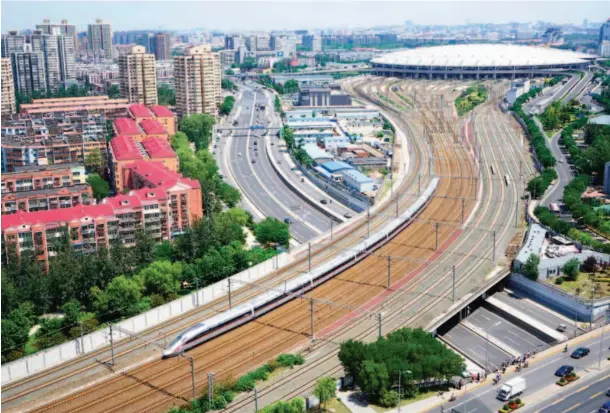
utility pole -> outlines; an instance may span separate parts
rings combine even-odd
[[[230,310],[232,307],[232,295],[231,284],[231,280],[232,279],[228,278],[228,290],[229,306]]]
[[[453,280],[452,287],[452,301],[455,302],[455,293],[456,275],[456,268],[454,264],[452,267],[452,282]]]
[[[189,361],[191,369],[192,389],[192,399],[195,399],[196,397],[195,375],[194,360],[194,358],[190,356],[188,356]]]
[[[199,300],[199,282],[198,278],[195,278],[196,288],[196,292],[195,290],[196,296],[196,306],[198,307],[200,305]]]
[[[330,239],[333,240],[333,226],[334,222],[332,218],[330,220]]]
[[[515,215],[515,227],[518,228],[519,226],[519,202],[517,198],[516,202]]]
[[[438,235],[439,223],[435,223],[435,250],[438,251]]]
[[[255,408],[255,412],[258,412],[258,393],[256,388],[254,388],[254,396]]]
[[[83,328],[82,321],[79,320],[80,334],[80,339],[81,354],[84,353],[84,343]]]
[[[315,341],[314,319],[314,303],[313,299],[314,298],[310,299],[310,312],[311,332],[311,337],[312,341]]]
[[[496,250],[496,232],[494,229],[493,234],[493,248],[492,257],[492,261],[495,262]]]
[[[395,212],[397,218],[399,215],[399,196],[397,195],[395,199],[395,207],[396,211]]]
[[[208,376],[208,405],[211,406],[211,402],[213,395],[213,391],[214,373],[209,373]]]
[[[378,337],[382,337],[382,314],[380,313],[379,312],[377,316],[378,320]]]
[[[110,337],[111,351],[111,358],[112,366],[116,365],[115,364],[114,350],[113,341],[113,325],[111,324],[109,324]]]
[[[308,265],[309,271],[311,274],[311,243],[308,243]]]
[[[371,204],[367,203],[367,239],[370,235],[370,205]]]
[[[387,289],[390,289],[391,283],[391,258],[389,255],[387,258]]]

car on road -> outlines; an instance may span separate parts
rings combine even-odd
[[[590,350],[588,348],[584,347],[578,347],[571,355],[571,357],[575,359],[579,359],[586,356],[590,353]]]
[[[323,199],[319,201],[321,202],[321,203],[325,205],[329,203],[328,202],[326,199]]]
[[[285,218],[284,221],[285,223],[290,225],[292,222],[291,218]]]
[[[555,375],[556,376],[560,377],[564,377],[570,374],[574,371],[574,367],[570,365],[563,365],[558,369],[556,370]]]
[[[599,408],[598,413],[610,413],[610,401],[605,403]]]
[[[239,123],[236,119],[233,123],[233,126],[237,126]]]
[[[281,159],[277,161],[278,164],[282,164],[282,163]]]
[[[254,164],[255,162],[256,164],[256,160],[254,159],[250,162]]]
[[[240,153],[239,151],[238,156],[240,156],[241,158],[242,154],[241,151]]]
[[[344,216],[345,218],[350,219],[354,216],[352,214],[348,212],[349,213],[345,213]]]
[[[607,396],[610,396],[610,387],[606,393]]]

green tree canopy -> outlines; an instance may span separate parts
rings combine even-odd
[[[138,276],[148,295],[156,294],[161,296],[166,299],[171,299],[175,297],[180,288],[180,282],[182,275],[182,263],[171,263],[167,261],[156,261],[139,272]]]
[[[316,385],[314,389],[314,394],[319,400],[323,407],[325,407],[327,402],[336,396],[336,380],[332,377],[324,377],[317,380]]]
[[[95,173],[90,173],[87,177],[87,183],[91,186],[94,198],[99,201],[105,198],[109,195],[110,187],[107,181],[105,180],[99,175]]]
[[[84,165],[90,170],[96,170],[102,168],[104,165],[104,161],[103,156],[99,148],[95,148],[85,156]]]
[[[188,116],[182,118],[179,123],[179,130],[187,135],[188,140],[194,143],[197,149],[203,149],[207,148],[211,137],[211,132],[212,126],[215,122],[214,117],[207,114],[196,114]]]
[[[540,263],[540,257],[535,254],[531,254],[521,268],[521,273],[535,282],[537,280],[539,275],[538,271],[538,267]]]
[[[158,101],[159,105],[170,106],[175,106],[176,103],[175,90],[168,85],[164,83],[159,85],[157,89],[158,97]]]
[[[137,278],[128,278],[124,276],[117,276],[108,285],[106,289],[102,290],[96,286],[92,288],[91,293],[93,297],[93,307],[99,313],[107,316],[112,315],[126,317],[134,315],[150,307],[150,303],[142,299],[142,295],[143,287]]]
[[[117,99],[121,97],[121,94],[120,89],[118,85],[111,85],[107,91],[107,95],[108,95],[110,99]]]
[[[273,244],[278,244],[285,247],[289,246],[290,234],[288,224],[278,220],[277,218],[269,217],[256,224],[254,229],[254,233],[257,240],[261,245],[266,246]]]
[[[580,272],[580,262],[577,258],[573,258],[565,263],[562,269],[562,270],[566,277],[567,278],[573,281],[577,280],[578,276]]]

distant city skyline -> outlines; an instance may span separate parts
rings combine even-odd
[[[65,19],[77,26],[78,31],[86,31],[87,25],[100,18],[112,24],[113,31],[149,29],[183,31],[194,29],[220,30],[224,31],[245,30],[348,28],[403,25],[407,19],[421,25],[460,25],[470,23],[494,23],[525,22],[542,20],[558,24],[581,24],[584,19],[594,22],[605,21],[610,14],[610,2],[544,1],[535,2],[517,1],[468,1],[371,2],[273,1],[253,1],[249,2],[217,1],[202,2],[188,1],[175,2],[109,1],[5,1],[1,2],[2,16],[2,33],[12,30],[32,29],[44,19],[50,19],[52,23]]]

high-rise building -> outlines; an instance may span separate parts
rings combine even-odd
[[[210,45],[201,45],[187,48],[184,55],[174,57],[175,90],[176,98],[176,111],[179,117],[199,113],[216,114],[217,105],[221,102],[221,78],[220,57],[218,53],[212,53]]]
[[[37,24],[35,29],[40,30],[44,33],[49,34],[56,34],[58,30],[60,35],[72,37],[73,39],[74,48],[77,49],[78,47],[78,40],[76,28],[75,24],[69,24],[67,20],[61,20],[60,24],[51,24],[49,20],[45,19],[42,24]]]
[[[608,19],[605,23],[601,25],[600,29],[599,42],[606,41],[610,41],[610,19]]]
[[[101,19],[97,19],[95,23],[88,25],[88,33],[89,49],[95,56],[99,56],[108,59],[112,59],[113,52],[112,35],[112,29],[110,23],[104,23]]]
[[[1,61],[0,75],[1,91],[1,108],[0,112],[2,116],[9,116],[14,113],[16,113],[16,107],[14,83],[11,59],[7,58],[2,58]]]
[[[153,54],[147,53],[143,46],[132,46],[130,53],[119,56],[119,70],[121,95],[129,100],[130,103],[141,103],[147,105],[155,105],[158,103],[157,94],[157,84],[155,58]]]
[[[26,41],[26,36],[15,31],[9,31],[7,35],[2,35],[1,54],[2,58],[11,58],[12,54],[19,52],[19,53],[23,52]]]
[[[315,52],[323,50],[322,49],[322,40],[320,36],[316,35],[305,35],[302,39],[302,43],[304,47],[308,48]]]
[[[46,34],[39,30],[34,31],[31,37],[31,41],[32,51],[42,53],[45,61],[45,69],[47,88],[48,91],[56,92],[61,86],[61,82],[75,78],[75,55],[74,38],[70,36],[59,35],[59,29],[54,27],[51,34]]]
[[[171,39],[169,33],[157,33],[155,36],[155,47],[154,52],[156,60],[160,61],[165,60],[171,60]]]
[[[602,40],[604,41],[601,41],[598,48],[598,52],[599,56],[604,57],[610,57],[610,41],[606,40]]]
[[[234,50],[238,49],[241,44],[242,44],[240,35],[228,35],[226,36],[225,37],[225,43],[224,48],[228,50]]]
[[[145,49],[146,53],[153,53],[154,55],[155,47],[155,38],[153,34],[149,32],[144,32],[144,33],[137,34],[135,43],[138,45],[143,46]]]
[[[47,89],[47,85],[45,69],[45,60],[42,52],[33,52],[30,45],[25,45],[23,52],[17,52],[12,54],[12,60],[14,79],[16,89],[20,94],[28,96],[35,92],[46,93]]]

